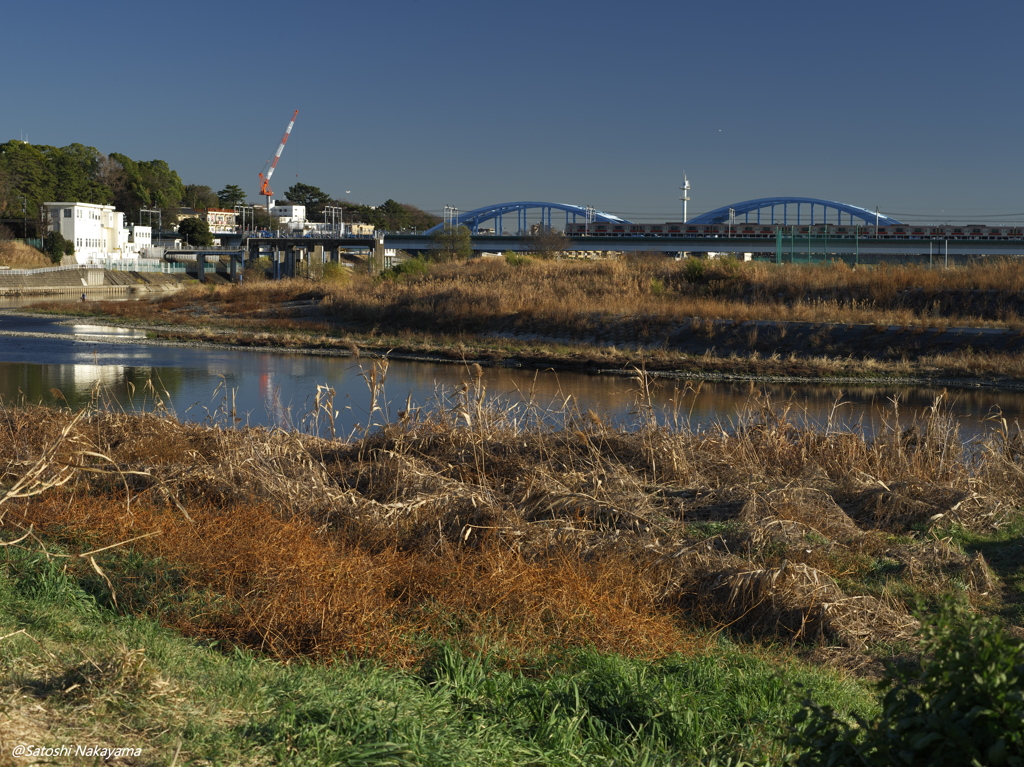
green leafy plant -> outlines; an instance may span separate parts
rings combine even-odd
[[[329,284],[338,285],[343,285],[348,283],[352,277],[352,268],[340,263],[335,262],[323,264],[322,281]]]
[[[416,257],[408,259],[397,264],[390,269],[385,271],[382,276],[388,279],[393,279],[405,277],[425,276],[430,270],[430,263],[427,259],[420,257]]]
[[[690,284],[701,282],[704,278],[708,263],[704,260],[690,257],[686,259],[684,263],[683,270],[684,279]]]
[[[882,684],[887,688],[879,715],[870,721],[853,714],[851,723],[832,708],[808,702],[793,721],[798,726],[788,743],[803,750],[797,765],[925,765],[1024,765],[1024,643],[1014,638],[993,621],[973,614],[967,607],[949,601],[921,629],[923,659],[915,668],[891,667]]]
[[[55,263],[60,263],[64,255],[72,255],[74,252],[74,243],[64,238],[60,232],[55,231],[47,233],[44,242],[44,250],[47,256]]]
[[[520,266],[524,266],[530,263],[531,259],[527,256],[510,251],[505,251],[504,256],[505,262],[510,266],[516,267]]]

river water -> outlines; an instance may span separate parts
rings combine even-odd
[[[106,407],[134,410],[166,409],[180,419],[221,424],[264,425],[341,434],[396,418],[410,404],[426,408],[457,407],[460,387],[475,380],[472,371],[465,365],[391,360],[374,398],[370,392],[375,373],[373,360],[279,352],[215,349],[162,345],[147,341],[144,332],[82,323],[66,325],[52,319],[0,314],[0,396],[6,404],[22,400],[80,408],[96,398]],[[482,381],[488,395],[511,415],[524,420],[548,418],[557,424],[566,410],[591,411],[612,422],[625,425],[637,424],[648,402],[665,422],[701,427],[718,423],[735,424],[749,412],[752,392],[768,394],[776,409],[788,406],[795,417],[820,425],[874,429],[896,398],[901,419],[923,411],[942,393],[940,389],[767,385],[659,380],[645,399],[635,378],[497,367],[484,369]],[[998,411],[1012,423],[1024,414],[1024,394],[984,389],[950,390],[950,406],[968,438],[990,428],[985,418]],[[333,420],[317,404],[318,393],[322,402],[329,393]]]

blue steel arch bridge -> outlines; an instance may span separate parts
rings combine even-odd
[[[904,225],[899,221],[887,215],[849,204],[807,197],[773,197],[744,201],[710,211],[685,222],[692,225],[721,224],[732,222],[790,225],[811,225],[831,222],[842,225],[844,217],[851,226],[856,219],[865,224],[883,226]],[[450,223],[456,226],[466,226],[474,234],[479,234],[482,223],[494,221],[493,232],[503,234],[505,217],[516,216],[515,234],[521,234],[529,231],[528,217],[531,211],[539,212],[541,225],[554,229],[555,211],[564,213],[565,223],[578,223],[581,218],[585,221],[621,224],[633,224],[630,220],[598,210],[570,204],[534,201],[518,201],[486,206],[457,215]],[[431,235],[443,230],[446,222],[427,230],[424,234]]]
[[[726,224],[731,220],[744,223],[794,225],[811,225],[829,223],[842,224],[844,215],[848,224],[854,225],[856,219],[865,224],[883,226],[903,226],[902,222],[878,212],[840,202],[804,197],[775,197],[750,200],[722,207],[688,220],[686,224]]]
[[[504,232],[504,218],[516,216],[516,235],[529,232],[528,215],[530,211],[539,211],[541,224],[549,229],[554,228],[555,210],[565,214],[565,223],[575,223],[580,219],[610,223],[631,223],[626,219],[594,209],[570,204],[533,201],[522,201],[495,204],[479,208],[457,215],[452,222],[454,226],[466,226],[474,234],[479,234],[480,225],[488,221],[494,221],[494,233],[499,234]],[[446,222],[426,230],[425,234],[431,235],[441,231],[449,224]]]

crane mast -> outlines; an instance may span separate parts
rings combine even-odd
[[[260,191],[260,195],[266,197],[267,201],[267,213],[270,214],[271,200],[273,193],[269,185],[270,179],[276,167],[292,129],[299,110],[295,109],[292,117],[287,126],[286,130],[274,156],[259,174],[261,182]]]

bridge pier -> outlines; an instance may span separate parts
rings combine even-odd
[[[202,253],[197,253],[196,257],[199,283],[205,283],[206,281],[205,269],[206,265],[206,255]]]
[[[371,276],[375,276],[381,273],[384,268],[385,257],[384,234],[375,234],[373,249],[368,260],[368,271]]]

